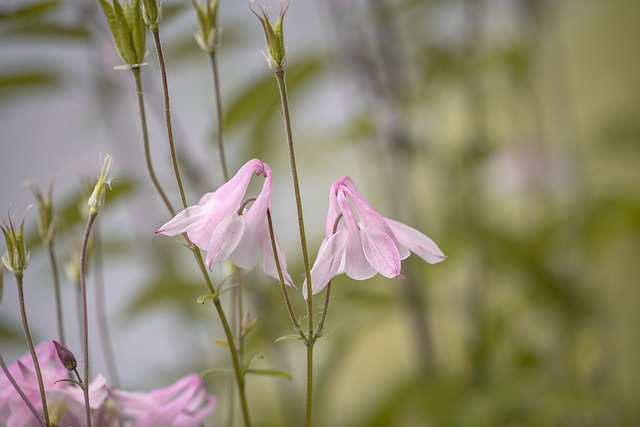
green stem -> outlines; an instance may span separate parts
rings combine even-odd
[[[106,299],[104,289],[103,258],[103,248],[101,234],[98,226],[95,233],[94,246],[95,249],[93,262],[95,275],[95,304],[96,316],[98,323],[98,333],[110,380],[111,386],[118,386],[120,382],[109,329],[109,323],[106,311]]]
[[[54,289],[57,322],[58,336],[61,344],[65,347],[65,340],[64,327],[62,303],[60,289],[60,284],[57,263],[55,255],[53,239],[49,239],[47,246],[48,254],[51,266]]]
[[[182,202],[183,208],[187,209],[187,201],[179,169],[175,147],[172,126],[170,106],[168,86],[164,56],[160,40],[159,27],[154,25],[151,29],[157,53],[161,75],[164,99],[165,117],[166,127],[171,157],[175,176]]]
[[[175,216],[176,213],[155,174],[152,162],[149,143],[148,129],[147,125],[145,108],[140,71],[140,67],[133,67],[132,72],[135,82],[141,125],[143,140],[146,164],[149,175],[158,193],[172,216]]]
[[[44,386],[41,371],[30,330],[26,313],[26,309],[23,286],[23,274],[20,272],[16,272],[15,276],[17,284],[20,309],[21,313],[21,318],[24,332],[36,373],[44,415],[45,425],[50,427],[50,423]]]
[[[312,289],[309,258],[308,253],[304,223],[301,196],[298,179],[293,138],[292,133],[284,68],[274,69],[274,75],[277,81],[280,95],[283,112],[283,122],[285,130],[288,147],[290,165],[294,187],[299,229],[305,273],[307,282],[307,313],[308,317],[307,364],[307,390],[306,413],[306,427],[311,425],[312,394],[313,386],[313,347],[314,343]]]
[[[277,250],[271,214],[270,210],[267,210],[267,217],[272,249],[276,265],[278,275],[286,307],[291,320],[294,327],[302,339],[306,341],[307,339],[297,319],[288,294]]]
[[[215,98],[217,122],[217,142],[219,159],[222,169],[223,176],[225,183],[229,178],[224,149],[223,136],[223,120],[222,105],[217,58],[216,52],[212,51],[209,55],[212,69],[213,81]]]
[[[83,389],[85,405],[85,411],[87,427],[91,427],[91,419],[88,384],[89,380],[89,353],[88,330],[88,309],[87,300],[86,277],[86,258],[89,239],[97,214],[93,213],[89,216],[81,244],[80,259],[80,284],[82,299],[81,298],[82,314],[82,336],[84,367],[84,378]]]
[[[1,355],[0,356],[0,366],[2,370],[16,391],[20,396],[33,414],[36,418],[41,426],[46,427],[45,421],[36,409],[32,403],[20,387],[11,374],[6,365]]]

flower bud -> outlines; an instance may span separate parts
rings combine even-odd
[[[67,348],[58,343],[57,341],[53,340],[58,357],[61,362],[66,369],[70,371],[74,371],[77,367],[77,361],[73,353]]]
[[[142,9],[143,17],[145,24],[152,28],[157,28],[159,23],[162,18],[162,13],[161,4],[160,7],[157,3],[157,0],[142,0]]]
[[[43,195],[40,189],[36,184],[31,185],[31,189],[35,195],[38,209],[38,231],[39,235],[45,244],[49,244],[53,236],[54,226],[54,221],[52,197],[53,184],[50,184],[46,197]]]
[[[106,190],[106,186],[110,186],[111,179],[110,170],[113,159],[112,155],[106,154],[101,160],[101,168],[99,178],[89,199],[88,204],[90,208],[90,215],[96,215],[103,206],[104,204]]]
[[[260,14],[252,9],[251,10],[259,19],[263,27],[268,50],[268,54],[265,54],[270,68],[274,71],[283,71],[287,64],[286,57],[286,49],[284,45],[283,26],[283,20],[290,3],[286,6],[282,8],[274,25],[271,24],[268,14],[261,6],[257,6],[260,12]]]
[[[202,50],[208,53],[212,53],[216,50],[218,43],[217,12],[218,8],[218,0],[205,0],[204,6],[200,4],[197,0],[191,0],[196,10],[199,26],[199,32],[194,35],[197,43]]]
[[[27,213],[31,206],[29,206],[26,211],[19,228],[16,229],[12,218],[10,216],[8,225],[3,219],[3,225],[0,227],[4,235],[6,244],[6,250],[2,256],[2,260],[7,269],[15,274],[22,274],[24,269],[28,266],[29,254],[26,250],[23,237],[24,223]]]
[[[132,68],[144,65],[143,62],[145,54],[146,30],[142,14],[142,8],[140,4],[140,0],[133,0],[129,3],[125,0],[120,4],[119,0],[113,0],[113,6],[106,0],[99,0],[104,13],[106,17],[119,54],[126,66],[123,68]],[[119,69],[123,67],[116,67]]]

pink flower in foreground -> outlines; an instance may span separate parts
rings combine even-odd
[[[261,254],[264,272],[268,275],[278,279],[277,269],[271,243],[267,220],[267,209],[271,209],[272,173],[269,165],[254,158],[246,163],[235,176],[215,191],[202,196],[197,205],[188,207],[159,229],[156,233],[171,236],[186,233],[190,240],[201,249],[207,252],[206,263],[210,267],[212,263],[221,261],[228,258],[239,267],[246,269],[252,269],[257,264],[257,252]],[[248,209],[248,202],[243,200],[253,174],[265,176],[265,182],[260,193]],[[285,280],[290,286],[295,287],[291,278],[286,271],[286,262],[285,257],[276,238],[276,245]]]
[[[36,351],[42,374],[50,420],[53,424],[63,426],[80,426],[85,424],[85,409],[83,392],[79,387],[68,382],[58,380],[68,378],[68,372],[58,358],[54,345],[52,341],[46,341],[36,345]],[[40,427],[39,423],[5,375],[0,374],[0,424],[9,427]],[[89,391],[91,411],[96,426],[101,427],[118,426],[122,425],[118,416],[106,402],[109,396],[105,378],[99,375],[89,385]],[[36,375],[31,356],[27,353],[8,367],[10,373],[39,413],[43,415],[41,399]]]
[[[170,386],[152,391],[148,393],[132,393],[118,390],[114,390],[112,394],[115,401],[125,419],[134,420],[126,426],[135,427],[194,427],[199,426],[215,407],[216,400],[214,396],[207,394],[203,381],[197,374],[191,374],[182,378]]]
[[[411,251],[431,264],[443,261],[446,257],[434,242],[427,236],[409,226],[383,217],[373,209],[369,203],[361,196],[352,180],[348,176],[332,183],[329,207],[326,223],[326,236],[321,246],[316,260],[311,270],[312,293],[315,294],[321,291],[335,275],[345,272],[349,277],[358,280],[369,279],[377,273],[389,278],[401,277],[401,260],[407,258]],[[303,295],[307,295],[305,282]]]

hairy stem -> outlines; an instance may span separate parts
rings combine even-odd
[[[34,365],[38,382],[40,396],[43,408],[45,425],[50,427],[50,423],[44,386],[40,367],[31,334],[26,313],[26,309],[23,286],[23,273],[15,273],[15,275],[18,291],[19,302],[24,333]]]
[[[309,257],[308,253],[304,223],[301,196],[298,179],[293,138],[292,134],[287,92],[284,69],[279,68],[274,71],[274,75],[277,81],[283,112],[283,121],[287,142],[291,170],[294,187],[300,238],[307,285],[307,314],[308,318],[307,351],[307,389],[306,412],[306,427],[311,425],[312,394],[313,386],[313,350],[314,342],[312,288]]]
[[[5,375],[16,391],[30,410],[34,415],[38,421],[40,425],[44,427],[47,426],[43,418],[36,409],[32,403],[17,383],[14,378],[11,374],[6,365],[1,355],[0,356],[0,366]]]
[[[164,99],[165,119],[168,140],[175,178],[177,183],[181,198],[183,208],[187,208],[187,201],[179,169],[175,147],[172,126],[170,105],[169,96],[167,76],[163,52],[161,45],[159,31],[159,27],[153,26],[151,29],[156,49],[161,75]]]
[[[85,405],[85,411],[87,426],[91,427],[91,419],[88,384],[89,380],[89,353],[88,330],[88,309],[87,300],[86,277],[86,259],[89,239],[97,214],[91,213],[89,216],[82,240],[80,255],[80,265],[79,263],[80,273],[81,302],[82,310],[82,338],[84,365],[84,378],[83,389]]]
[[[176,213],[157,178],[153,167],[150,150],[148,131],[142,86],[140,68],[134,67],[132,71],[134,77],[136,89],[138,104],[140,115],[141,126],[147,170],[155,188],[173,217]]]

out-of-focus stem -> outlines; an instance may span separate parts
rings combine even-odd
[[[41,426],[45,427],[47,425],[42,417],[17,383],[14,378],[11,374],[6,365],[1,355],[0,356],[0,366],[5,375],[10,382],[13,386],[16,391],[20,396],[33,414],[36,418]]]
[[[52,271],[56,309],[56,313],[58,334],[58,338],[63,346],[65,346],[65,341],[64,324],[62,304],[60,289],[60,285],[58,269],[55,253],[53,239],[51,238],[47,244],[47,250]]]
[[[50,426],[49,416],[48,412],[46,396],[41,371],[30,330],[26,313],[26,309],[23,286],[23,274],[16,272],[15,275],[18,291],[19,302],[24,333],[29,348],[36,373],[44,415],[45,425]]]

